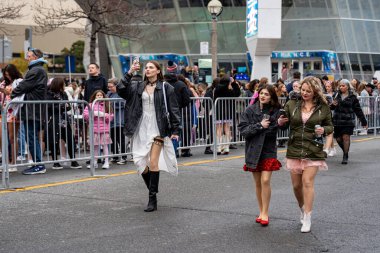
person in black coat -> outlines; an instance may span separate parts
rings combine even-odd
[[[183,81],[179,80],[176,74],[168,67],[167,69],[168,73],[164,75],[164,80],[168,82],[172,86],[174,87],[174,90],[180,110],[180,121],[182,125],[181,138],[182,142],[182,146],[186,147],[190,145],[190,141],[192,124],[191,117],[190,118],[191,112],[191,97],[193,96],[191,92],[187,86]],[[181,157],[189,157],[192,155],[189,148],[181,149]],[[176,150],[177,157],[179,157],[178,150]]]
[[[48,121],[47,128],[44,135],[45,143],[47,142],[49,149],[51,155],[53,160],[57,160],[57,154],[60,149],[60,141],[62,140],[67,143],[68,153],[71,159],[75,159],[75,144],[74,137],[71,126],[69,117],[67,113],[71,109],[71,105],[68,103],[55,103],[53,104],[49,104],[47,109],[48,115]],[[47,100],[55,101],[68,101],[68,97],[64,89],[65,83],[63,78],[56,77],[52,81],[49,87],[47,94]],[[76,169],[82,168],[81,167],[76,160],[71,162],[71,168]],[[53,164],[53,169],[63,169],[63,167],[57,162]]]
[[[40,49],[29,48],[27,54],[28,66],[29,70],[26,74],[24,80],[20,82],[18,86],[12,90],[11,99],[25,94],[24,101],[38,101],[45,100],[46,96],[48,79],[47,74],[43,66],[47,62],[43,57],[43,53]],[[41,147],[38,138],[41,127],[41,123],[43,115],[42,106],[33,104],[25,104],[21,109],[21,119],[24,123],[29,150],[34,162],[41,162]],[[46,169],[44,165],[36,165],[23,171],[23,174],[28,175],[45,173]]]
[[[269,205],[271,194],[271,188],[270,183],[272,172],[280,169],[281,164],[277,159],[277,148],[276,143],[278,127],[277,120],[279,118],[280,106],[274,87],[270,85],[266,85],[258,90],[258,102],[246,108],[245,112],[241,116],[241,120],[238,127],[239,130],[246,141],[245,146],[245,160],[244,171],[252,172],[256,187],[256,195],[260,213],[255,222],[265,226],[269,224]]]
[[[217,98],[221,98],[216,107],[216,123],[217,143],[226,143],[230,142],[231,130],[231,126],[235,115],[234,106],[234,100],[228,99],[223,99],[225,98],[240,97],[240,89],[237,83],[232,80],[229,75],[224,75],[220,80],[219,84],[216,87],[214,93],[214,102]],[[229,154],[229,144],[225,145],[218,145],[217,149],[217,153],[226,155]],[[224,131],[224,136],[222,135]]]
[[[85,83],[84,100],[88,102],[89,102],[90,98],[94,92],[98,90],[102,90],[106,95],[108,91],[107,85],[107,81],[104,76],[100,73],[100,69],[97,63],[90,63],[88,66],[89,78]]]
[[[350,82],[346,79],[342,79],[339,83],[339,90],[332,103],[331,108],[334,112],[333,118],[334,130],[334,136],[338,144],[343,151],[343,157],[342,164],[348,164],[348,156],[350,145],[350,137],[353,133],[355,126],[355,114],[362,124],[362,126],[366,129],[368,128],[367,121],[361,108],[359,100],[353,92]]]

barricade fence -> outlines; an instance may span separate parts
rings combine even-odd
[[[69,167],[76,168],[86,167],[90,169],[90,173],[93,177],[99,164],[97,159],[103,159],[103,163],[99,166],[107,170],[111,160],[120,164],[125,164],[128,156],[132,158],[130,139],[124,135],[124,128],[128,121],[125,117],[125,100],[104,98],[95,100],[90,104],[85,101],[64,101],[60,100],[46,101],[12,101],[2,109],[2,141],[1,145],[2,159],[1,167],[3,188],[9,188],[10,172],[14,171],[21,167],[53,164],[52,169],[62,169],[61,163],[72,163]],[[192,148],[213,147],[214,160],[218,154],[228,154],[230,144],[244,143],[244,139],[240,134],[237,128],[240,122],[240,115],[249,105],[251,98],[244,97],[224,98],[219,98],[214,101],[210,98],[192,98],[190,105],[181,109],[181,123],[182,131],[178,145],[178,150],[184,150]],[[380,97],[358,97],[368,122],[369,130],[373,130],[375,134],[380,127],[379,117]],[[278,140],[285,141],[289,135],[289,130],[278,130]],[[363,129],[358,121],[354,132],[358,133]],[[286,103],[286,98],[279,98],[282,105]],[[85,164],[76,164],[84,161],[88,162]]]

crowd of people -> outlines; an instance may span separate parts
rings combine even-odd
[[[73,168],[79,169],[83,167],[75,160],[78,142],[92,143],[95,157],[102,152],[104,157],[102,168],[107,170],[111,163],[126,164],[127,140],[130,140],[134,162],[149,191],[149,199],[146,212],[157,211],[157,197],[160,171],[165,171],[174,175],[178,173],[177,160],[179,156],[178,143],[182,145],[181,157],[193,156],[189,148],[198,137],[207,140],[204,154],[213,154],[211,144],[217,140],[217,154],[228,155],[233,142],[237,142],[238,131],[245,140],[245,161],[244,170],[253,174],[259,210],[256,222],[264,226],[269,225],[269,206],[271,194],[270,180],[273,172],[283,167],[290,171],[294,193],[300,209],[301,232],[309,232],[311,228],[311,216],[314,198],[314,180],[318,170],[328,170],[325,158],[336,155],[333,136],[343,152],[342,164],[347,164],[350,145],[350,137],[353,133],[357,116],[364,130],[368,128],[367,119],[373,107],[365,101],[360,103],[358,97],[379,96],[380,86],[375,76],[372,83],[343,79],[332,81],[326,76],[320,78],[311,76],[302,79],[299,72],[293,73],[293,80],[286,85],[280,78],[275,84],[270,84],[268,78],[255,79],[245,84],[226,74],[213,80],[211,87],[197,80],[198,68],[182,68],[170,60],[164,70],[156,60],[145,63],[143,76],[136,74],[142,66],[139,61],[134,61],[121,80],[114,78],[106,80],[96,63],[88,64],[89,77],[82,87],[75,82],[68,83],[59,77],[48,80],[42,50],[30,49],[27,54],[29,69],[24,78],[13,64],[9,64],[2,71],[4,76],[0,88],[2,106],[8,108],[6,120],[10,150],[9,157],[3,157],[3,161],[15,166],[18,153],[22,156],[26,154],[34,165],[22,171],[25,175],[40,174],[47,172],[41,157],[47,147],[54,162],[52,169],[63,169],[57,156],[65,157],[66,148]],[[286,158],[283,166],[277,157],[277,148],[285,143],[276,139],[279,129],[290,129]],[[219,98],[224,98],[214,111],[209,100],[195,99],[205,97],[214,102]],[[80,126],[69,121],[67,115],[83,119]],[[45,100],[56,102],[44,108],[35,104]],[[97,167],[98,161],[88,161],[87,168]],[[216,124],[216,140],[214,140],[212,121]],[[235,102],[236,97],[246,97],[239,103]],[[110,150],[115,156],[109,161]],[[23,103],[19,101],[33,101],[37,103]],[[89,141],[89,130],[93,133]],[[10,167],[10,172],[18,169]],[[7,105],[10,101],[19,102]],[[26,152],[25,143],[29,146]],[[109,98],[118,102],[110,102]]]

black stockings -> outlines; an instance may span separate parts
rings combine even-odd
[[[348,154],[350,146],[350,135],[346,134],[343,134],[343,135],[336,138],[336,140],[338,144],[343,151],[344,154]]]

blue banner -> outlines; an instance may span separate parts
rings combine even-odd
[[[67,55],[66,57],[65,55],[65,72],[68,73],[75,73],[76,71],[75,56],[71,55]]]
[[[247,0],[246,25],[246,38],[251,37],[257,34],[258,32],[258,0]]]

